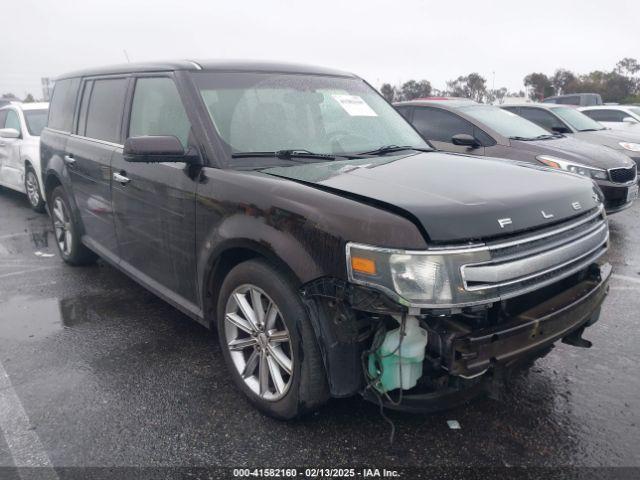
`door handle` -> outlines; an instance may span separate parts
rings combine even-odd
[[[119,173],[115,172],[113,174],[113,178],[115,181],[124,185],[128,184],[128,183],[132,180],[127,177]]]
[[[65,163],[70,166],[75,164],[76,162],[76,160],[70,155],[65,155],[64,158]]]

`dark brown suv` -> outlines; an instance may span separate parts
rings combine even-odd
[[[99,256],[208,328],[216,329],[230,378],[257,408],[275,417],[288,419],[318,407],[330,396],[343,397],[360,393],[386,402],[390,392],[407,390],[399,407],[412,410],[452,405],[477,393],[505,368],[543,355],[559,340],[587,347],[581,333],[599,317],[611,269],[599,261],[608,248],[608,228],[600,197],[591,180],[496,159],[480,162],[473,157],[437,152],[372,88],[356,75],[328,69],[284,64],[188,61],[111,67],[68,74],[56,80],[48,124],[41,137],[42,170],[53,225],[61,257],[72,266],[94,261]]]

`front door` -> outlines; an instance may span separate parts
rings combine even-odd
[[[74,198],[79,209],[84,228],[85,240],[102,255],[114,260],[119,256],[111,202],[111,161],[115,151],[122,148],[120,137],[122,119],[128,82],[128,78],[102,78],[84,81],[76,133],[69,138],[64,159],[72,181]]]
[[[151,163],[130,163],[123,160],[122,151],[118,148],[112,163],[114,178],[112,182],[113,205],[122,267],[141,279],[154,289],[176,301],[194,313],[198,313],[197,300],[195,242],[195,195],[198,170],[183,162]],[[136,79],[131,98],[128,131],[125,136],[172,135],[178,138],[186,150],[192,143],[191,123],[172,76],[143,76]]]
[[[454,145],[452,141],[452,136],[460,134],[466,134],[472,136],[482,143],[482,138],[479,138],[480,131],[472,124],[458,115],[454,113],[438,108],[415,106],[413,113],[412,122],[414,126],[420,134],[437,148],[444,151],[469,154],[474,155],[484,155],[484,147],[480,146],[472,148],[467,146]],[[485,132],[480,133],[486,136]]]
[[[12,109],[6,109],[4,115],[4,122],[0,124],[0,128],[11,128],[17,130],[20,134],[20,138],[0,138],[0,184],[10,188],[24,192],[24,166],[20,159],[20,146],[22,142],[23,129],[17,112]]]

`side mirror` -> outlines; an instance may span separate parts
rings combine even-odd
[[[624,117],[623,120],[624,123],[633,124],[637,124],[638,122],[638,121],[631,117]]]
[[[124,160],[128,162],[149,163],[176,162],[198,163],[198,156],[191,152],[184,149],[179,139],[174,136],[139,136],[135,137],[129,137],[125,142],[123,153]]]
[[[472,148],[478,148],[482,144],[475,138],[471,135],[467,134],[455,134],[451,140],[454,145],[462,146],[466,146]]]
[[[17,130],[13,128],[4,128],[0,129],[0,137],[3,138],[14,138],[12,139],[20,138],[20,132]]]
[[[556,126],[552,127],[552,129],[553,132],[563,134],[572,133],[570,129],[565,126]]]

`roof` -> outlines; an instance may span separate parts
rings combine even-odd
[[[29,110],[37,110],[48,109],[49,107],[49,103],[47,102],[33,102],[29,103],[22,103],[18,105],[15,106],[17,106],[24,111]]]
[[[608,105],[604,104],[606,105],[588,106],[583,106],[579,107],[579,110],[619,110],[623,111],[629,108],[633,108],[635,106],[633,105]]]
[[[575,109],[580,106],[574,105],[565,104],[543,103],[512,103],[514,104],[502,105],[500,107],[520,107],[537,108],[550,110],[558,108],[573,108]]]
[[[470,99],[450,97],[452,99],[441,100],[437,100],[433,99],[429,100],[425,99],[419,99],[407,101],[396,102],[392,105],[396,106],[434,106],[447,108],[466,107],[474,105],[486,105],[484,104],[480,104]]]
[[[201,71],[242,72],[265,72],[306,74],[355,77],[354,74],[338,70],[302,64],[245,60],[179,60],[177,61],[131,63],[93,68],[72,72],[61,75],[57,79],[99,75],[163,71]]]
[[[49,108],[49,103],[45,102],[40,102],[20,103],[16,102],[0,106],[0,109],[6,109],[10,107],[18,108],[23,111],[32,110],[40,110]]]

